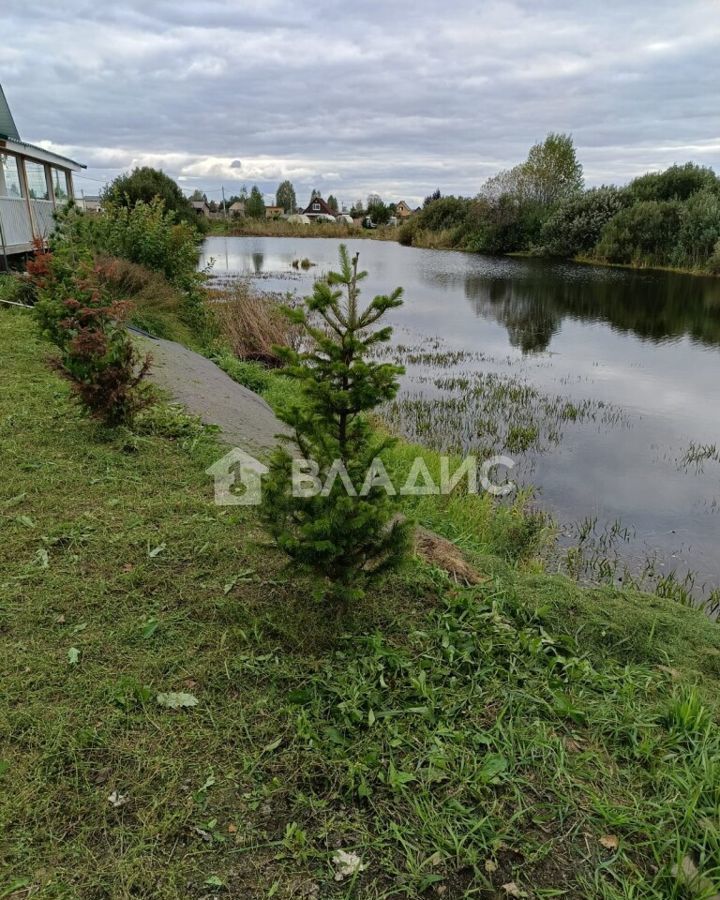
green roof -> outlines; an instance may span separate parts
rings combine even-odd
[[[20,139],[18,131],[1,85],[0,86],[0,136],[16,140]]]

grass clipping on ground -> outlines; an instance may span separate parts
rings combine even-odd
[[[28,312],[1,310],[0,457],[4,477],[0,486],[0,736],[0,896],[57,898],[334,897],[338,898],[548,896],[603,898],[688,897],[687,870],[697,873],[693,882],[717,891],[720,838],[720,744],[713,698],[718,689],[719,628],[695,612],[639,595],[583,590],[565,579],[526,574],[511,560],[477,554],[473,561],[488,579],[470,587],[419,561],[368,597],[342,634],[335,634],[311,599],[312,585],[294,576],[262,541],[252,511],[215,507],[205,469],[221,452],[200,426],[165,406],[142,416],[137,433],[102,431],[70,405],[67,388],[43,364],[50,348],[36,340]],[[491,546],[492,520],[484,525]]]

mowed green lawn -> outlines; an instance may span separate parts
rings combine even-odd
[[[520,897],[655,898],[709,897],[720,885],[720,753],[715,702],[720,682],[720,629],[699,614],[663,600],[601,589],[590,591],[516,563],[509,552],[474,557],[489,577],[479,588],[459,588],[441,572],[415,560],[378,590],[341,627],[312,600],[313,585],[287,569],[259,531],[252,511],[214,506],[206,467],[223,453],[211,435],[161,405],[131,431],[103,432],[69,402],[67,387],[45,365],[51,347],[37,339],[28,312],[0,311],[0,898],[261,898]],[[672,871],[685,857],[701,872],[695,895]],[[183,694],[192,707],[167,708],[167,694]],[[344,875],[336,852],[351,854]]]

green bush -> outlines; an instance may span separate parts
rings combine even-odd
[[[547,255],[563,257],[570,257],[589,252],[595,247],[605,226],[626,204],[626,193],[616,188],[606,186],[589,190],[564,200],[550,215],[541,228],[539,243],[542,250]]]
[[[139,201],[132,207],[107,203],[99,216],[87,216],[72,205],[57,215],[57,225],[51,241],[51,249],[56,250],[62,245],[77,248],[78,252],[87,250],[125,259],[162,273],[169,281],[185,286],[197,278],[197,233],[193,227],[185,222],[177,223],[175,214],[166,210],[161,198],[154,198],[148,203]]]
[[[439,231],[450,228],[454,228],[464,223],[469,212],[472,200],[453,196],[446,196],[432,201],[418,214],[416,227],[435,231]]]
[[[680,230],[682,205],[679,201],[641,201],[619,212],[603,229],[595,254],[601,259],[616,263],[650,266],[667,265],[677,244]]]
[[[200,224],[191,203],[174,180],[161,171],[150,167],[136,167],[132,172],[118,176],[103,192],[103,205],[134,207],[140,202],[150,205],[157,197],[163,201],[164,207],[168,212],[174,213],[178,221],[184,221],[193,226]]]
[[[72,272],[72,262],[99,256],[108,256],[122,259],[146,268],[165,278],[178,293],[181,301],[177,316],[196,336],[201,345],[209,344],[214,337],[216,329],[202,289],[205,276],[197,271],[197,231],[186,222],[176,223],[174,214],[166,211],[160,197],[148,203],[140,201],[133,207],[107,203],[100,216],[88,216],[71,205],[57,215],[57,226],[52,237],[51,246],[56,258],[67,258]],[[154,313],[138,310],[138,321],[142,324],[144,314],[150,331],[159,321]],[[156,308],[159,304],[149,303]]]
[[[15,273],[11,274],[0,274],[0,300],[4,300],[24,306],[33,306],[37,299],[37,292],[34,282],[25,274]],[[0,308],[6,307],[6,304],[0,303]]]
[[[157,198],[148,203],[140,201],[133,207],[110,205],[103,216],[98,218],[97,242],[98,248],[111,255],[121,257],[163,273],[170,282],[184,281],[195,274],[197,263],[196,231],[186,223],[176,223],[174,213],[166,211],[162,200]]]
[[[714,248],[713,253],[708,262],[707,268],[710,273],[720,275],[720,241],[719,239]]]
[[[689,162],[683,165],[674,165],[659,173],[649,173],[633,180],[627,188],[634,201],[656,201],[685,200],[699,191],[708,190],[719,191],[720,183],[712,169],[704,167]]]
[[[413,217],[401,225],[398,234],[398,242],[404,246],[412,246],[414,238],[418,230],[419,221],[417,217]]]
[[[680,218],[680,226],[677,244],[673,253],[673,264],[684,268],[707,268],[717,243],[720,239],[720,195],[711,190],[703,190],[692,195],[682,207]]]

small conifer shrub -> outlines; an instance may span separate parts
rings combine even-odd
[[[391,440],[377,435],[367,422],[367,414],[378,405],[395,397],[402,367],[371,358],[372,349],[390,340],[391,327],[375,327],[386,313],[402,304],[402,288],[374,298],[364,310],[359,307],[360,283],[368,273],[358,271],[358,255],[351,260],[344,244],[340,246],[340,270],[315,283],[313,292],[302,305],[285,312],[302,334],[301,349],[277,348],[285,363],[285,373],[298,382],[302,399],[280,412],[280,417],[292,427],[296,448],[284,442],[273,454],[264,487],[262,514],[266,526],[279,547],[296,563],[322,577],[325,596],[343,606],[362,595],[366,583],[402,559],[407,546],[409,525],[398,516],[380,456]],[[302,496],[292,489],[293,461],[298,451],[313,473],[315,489]]]

